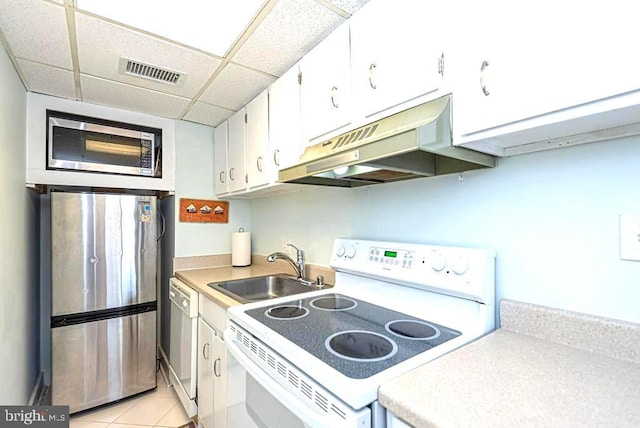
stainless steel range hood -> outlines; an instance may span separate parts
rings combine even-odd
[[[307,148],[296,165],[279,171],[279,182],[346,187],[351,187],[461,172],[475,169],[495,166],[495,157],[452,145],[451,122],[451,96],[445,96],[393,115]]]

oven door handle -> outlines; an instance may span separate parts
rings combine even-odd
[[[240,350],[236,344],[225,334],[225,343],[228,350],[232,355],[245,370],[249,374],[277,399],[283,405],[302,420],[305,426],[315,427],[326,426],[327,422],[326,415],[319,414],[307,406],[298,398],[274,380]]]

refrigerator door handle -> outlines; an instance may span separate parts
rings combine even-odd
[[[165,217],[161,211],[159,210],[157,211],[159,212],[161,219],[161,223],[162,225],[161,232],[157,239],[157,242],[159,242],[161,238],[165,235],[166,229],[166,224]]]

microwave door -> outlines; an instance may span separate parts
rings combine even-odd
[[[148,176],[154,176],[154,135],[146,132],[117,128],[56,118],[50,118],[49,129],[49,167],[74,170]]]

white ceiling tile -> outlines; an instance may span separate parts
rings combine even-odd
[[[201,102],[196,102],[183,117],[184,120],[200,123],[216,127],[217,126],[232,115],[234,111],[215,106]]]
[[[136,1],[126,0],[77,0],[78,8],[92,12],[118,22],[123,23],[220,56],[224,55],[238,36],[246,28],[263,4],[263,0],[181,0],[177,2],[173,0]]]
[[[38,0],[0,0],[0,28],[12,50],[13,54],[17,57],[48,64],[63,68],[72,69],[70,43],[67,30],[66,15],[64,7]]]
[[[358,10],[365,4],[369,1],[367,0],[326,0],[343,10],[351,14],[353,14]]]
[[[202,95],[199,100],[202,101],[236,111],[246,104],[276,80],[275,78],[246,68],[235,64],[230,63],[221,72]]]
[[[128,85],[97,78],[91,76],[81,75],[82,101],[131,111],[140,112],[162,117],[176,119],[189,103],[189,99],[161,93]]]
[[[221,60],[206,54],[179,46],[141,33],[135,32],[84,14],[76,13],[76,22],[80,73],[87,74],[184,97],[191,97],[195,96],[220,64]],[[188,74],[182,85],[172,85],[134,76],[119,73],[119,60],[121,56],[141,62]]]
[[[72,71],[67,70],[25,60],[18,59],[17,61],[29,86],[29,91],[70,99],[75,99],[75,90],[74,75]]]
[[[282,74],[292,66],[307,52],[343,22],[343,18],[312,0],[281,0],[249,38],[232,59],[234,62],[278,76]]]

